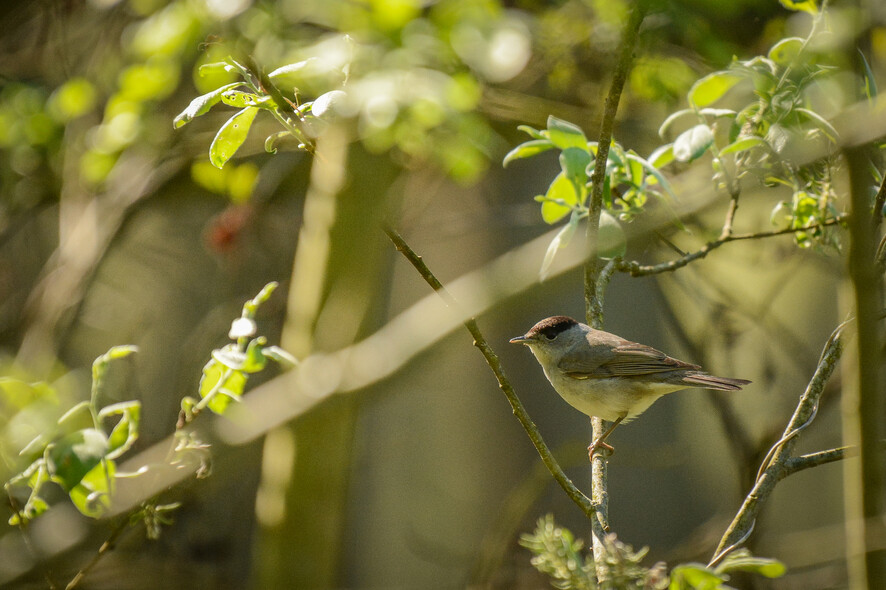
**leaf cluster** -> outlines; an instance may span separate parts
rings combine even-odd
[[[137,351],[136,346],[115,346],[94,361],[92,369],[92,387],[90,399],[75,404],[46,429],[40,432],[18,453],[27,464],[3,484],[15,509],[8,524],[23,526],[49,509],[47,484],[57,484],[81,513],[92,518],[101,518],[109,512],[118,479],[142,476],[163,465],[146,465],[131,473],[119,471],[116,463],[138,440],[142,402],[133,400],[102,405],[104,379],[113,361],[126,357]],[[198,478],[209,473],[209,449],[193,432],[182,428],[205,407],[218,414],[224,414],[230,402],[240,400],[249,375],[262,371],[270,360],[292,367],[297,361],[279,347],[266,345],[266,338],[256,335],[255,314],[278,285],[270,283],[257,295],[244,304],[241,316],[233,322],[229,336],[235,342],[214,351],[204,370],[199,389],[201,400],[186,397],[182,403],[183,413],[168,460],[171,467],[180,466],[196,456],[201,464],[197,471]],[[32,384],[12,378],[3,378],[0,382],[4,395],[19,399],[23,415],[28,408],[37,411],[36,403],[56,397],[52,387],[43,383]],[[157,538],[162,524],[170,522],[169,514],[176,506],[148,502],[133,513],[131,520],[145,522],[149,537]]]
[[[558,150],[560,169],[544,195],[535,196],[535,200],[541,203],[541,217],[547,223],[553,225],[568,217],[567,223],[556,236],[549,247],[541,271],[542,278],[546,275],[557,250],[567,245],[581,220],[588,216],[589,208],[588,200],[593,186],[591,178],[598,150],[598,142],[588,142],[581,127],[550,115],[546,129],[539,130],[523,125],[518,127],[533,138],[517,146],[506,155],[503,161],[504,166],[515,160],[529,158],[551,150]],[[634,151],[613,142],[608,152],[603,191],[603,208],[600,221],[600,256],[606,258],[624,255],[626,246],[625,236],[618,220],[629,221],[642,213],[650,198],[657,198],[664,202],[675,194],[655,162],[642,157]]]
[[[575,539],[571,531],[555,524],[551,514],[539,519],[533,534],[523,534],[519,543],[534,553],[530,563],[541,572],[551,577],[553,586],[562,590],[730,590],[726,584],[732,573],[747,572],[774,579],[785,574],[784,564],[772,559],[754,557],[746,550],[734,551],[714,567],[694,563],[682,564],[674,567],[668,576],[664,563],[660,562],[648,567],[641,564],[649,549],[645,548],[638,551],[618,540],[613,533],[603,539],[603,560],[596,569],[591,555],[583,553],[583,541]]]

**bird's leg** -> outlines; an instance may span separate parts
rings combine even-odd
[[[588,452],[589,460],[593,461],[594,454],[601,448],[608,450],[610,454],[614,452],[614,448],[605,442],[607,438],[620,423],[624,420],[625,416],[619,416],[603,434],[594,441],[592,445],[588,447]]]

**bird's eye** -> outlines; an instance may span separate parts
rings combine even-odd
[[[555,339],[557,335],[557,334],[550,332],[546,333],[545,332],[545,337],[549,340],[551,341]]]

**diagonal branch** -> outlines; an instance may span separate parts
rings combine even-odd
[[[714,565],[745,540],[751,533],[762,505],[768,498],[782,477],[799,433],[812,422],[815,416],[820,398],[827,382],[833,372],[842,353],[842,332],[849,320],[839,325],[833,332],[825,345],[816,370],[808,384],[782,437],[770,450],[762,465],[756,481],[720,542],[709,565]]]
[[[465,320],[464,325],[474,338],[473,344],[480,350],[512,407],[513,412],[523,427],[548,470],[570,498],[574,501],[587,517],[592,519],[596,510],[590,499],[573,484],[563,471],[544,441],[537,427],[526,411],[509,381],[505,375],[499,358],[489,345],[473,317]],[[423,261],[396,231],[386,227],[385,232],[397,248],[415,268],[424,279],[440,296],[449,307],[457,308],[458,304]]]

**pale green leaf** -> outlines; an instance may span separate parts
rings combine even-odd
[[[549,150],[554,147],[553,143],[547,139],[535,139],[523,143],[517,146],[506,155],[503,160],[503,167],[506,167],[512,160],[528,158]]]
[[[255,107],[248,107],[243,109],[230,118],[221,128],[215,137],[210,147],[210,160],[213,165],[220,169],[236,152],[246,139],[250,127],[259,109]]]
[[[581,128],[570,122],[558,118],[551,115],[548,117],[547,126],[548,135],[552,143],[557,147],[561,149],[565,149],[569,147],[576,147],[587,150],[587,140]]]
[[[715,102],[724,96],[728,91],[742,80],[743,76],[735,72],[727,71],[719,71],[708,75],[697,81],[690,89],[688,95],[689,103],[697,107],[705,107]]]
[[[766,143],[764,138],[757,136],[747,136],[738,139],[732,143],[724,147],[719,153],[721,157],[727,154],[741,152]]]
[[[226,85],[193,99],[185,110],[175,117],[174,122],[174,128],[178,128],[188,123],[196,117],[204,114],[210,110],[214,105],[221,101],[223,93],[241,85],[239,82]]]
[[[768,54],[768,58],[780,66],[787,67],[791,65],[796,61],[802,50],[804,43],[804,39],[797,37],[791,37],[779,40],[770,50]]]
[[[673,148],[674,156],[677,161],[684,162],[689,162],[699,157],[713,144],[714,136],[710,127],[704,124],[700,124],[684,132],[674,141]]]

